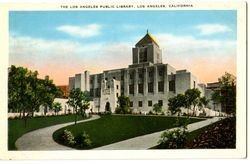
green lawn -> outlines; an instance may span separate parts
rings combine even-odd
[[[24,120],[20,119],[12,120],[8,120],[8,149],[11,150],[16,150],[15,144],[16,140],[24,134],[31,131],[53,125],[63,123],[69,122],[73,122],[75,117],[74,115],[65,115],[63,116],[57,116],[45,117],[33,118],[29,118],[27,121],[27,127],[25,127]],[[78,116],[78,120],[82,119],[82,117],[80,116]]]
[[[155,132],[164,130],[170,128],[176,127],[176,117],[158,116],[152,116],[130,115],[110,115],[106,116],[102,116],[100,119],[71,126],[66,127],[58,130],[53,134],[53,137],[56,142],[60,143],[60,137],[62,134],[64,129],[68,129],[72,132],[75,137],[84,131],[89,135],[92,142],[92,148],[101,146],[113,143],[127,139],[142,135],[149,134]],[[190,123],[200,121],[205,119],[190,118]],[[180,122],[183,123],[185,122],[186,118],[180,116]]]

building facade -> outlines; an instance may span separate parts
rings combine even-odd
[[[177,70],[173,67],[171,65],[162,63],[162,51],[159,45],[153,37],[148,33],[140,40],[136,44],[134,48],[132,48],[132,63],[126,68],[107,70],[102,73],[96,74],[90,74],[90,72],[86,71],[82,74],[77,74],[73,77],[69,77],[69,89],[79,88],[83,91],[88,91],[93,98],[93,112],[104,112],[109,107],[113,113],[118,105],[117,100],[120,95],[124,95],[130,97],[130,106],[135,113],[146,113],[152,110],[154,104],[158,103],[162,106],[165,113],[168,113],[168,99],[178,94],[183,94],[188,89],[195,88],[199,88],[204,96],[203,84],[199,84],[198,79],[190,72],[186,70]]]

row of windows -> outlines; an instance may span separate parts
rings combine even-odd
[[[158,92],[164,92],[164,81],[160,81],[159,83],[158,81]],[[154,88],[153,83],[153,82],[149,83],[148,84],[148,93],[153,93]],[[139,94],[143,94],[144,90],[144,85],[142,84],[138,84],[138,92]],[[134,94],[134,84],[130,84],[132,85],[129,85],[129,94]]]
[[[152,100],[149,100],[148,103],[148,107],[152,107],[153,105]],[[138,107],[143,107],[143,102],[142,101],[138,101]],[[163,100],[158,100],[158,104],[161,106],[163,106]],[[130,107],[133,107],[133,101],[130,102]]]
[[[144,79],[144,75],[143,70],[139,70],[138,75],[138,77],[142,79],[143,77]],[[164,72],[164,71],[163,69],[159,69],[158,71],[158,75],[161,76],[163,76]],[[153,77],[154,73],[154,72],[153,70],[149,70],[148,75],[149,77]],[[97,76],[97,83],[101,84],[99,83],[101,83],[102,76]],[[129,74],[129,76],[131,80],[134,79],[134,72],[133,72]],[[94,77],[91,77],[90,80],[90,84],[94,84]],[[122,75],[121,78],[121,80],[124,80],[124,75]],[[114,76],[111,78],[116,79],[116,77]],[[105,78],[105,80],[108,80],[108,78]]]
[[[144,78],[144,74],[143,71],[139,71],[138,73],[138,77],[141,79]],[[163,70],[159,70],[158,73],[158,75],[162,77],[164,73],[164,71]],[[148,77],[153,77],[154,73],[153,71],[149,71],[148,73]],[[131,80],[133,80],[135,75],[134,73],[130,73],[129,76]]]

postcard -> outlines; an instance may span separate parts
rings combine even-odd
[[[1,35],[0,41],[1,59],[1,123],[0,158],[9,160],[18,159],[173,159],[208,158],[246,158],[246,152],[246,2],[213,2],[209,3],[187,2],[151,2],[145,3],[118,2],[114,3],[109,2],[47,3],[2,3],[0,7],[1,23],[0,29]]]

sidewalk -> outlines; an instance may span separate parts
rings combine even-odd
[[[18,150],[76,150],[69,147],[64,146],[57,143],[53,140],[52,136],[55,131],[66,126],[75,124],[73,123],[75,122],[69,122],[71,123],[67,123],[51,126],[33,131],[30,132],[25,134],[19,138],[18,139],[15,144]],[[93,116],[89,119],[78,121],[78,123],[83,122],[85,122],[93,120],[100,118],[100,116],[96,115],[91,115]]]
[[[159,141],[161,134],[165,131],[162,131],[158,132],[150,134],[137,137],[126,140],[108,145],[107,145],[93,149],[94,150],[145,150],[153,147],[157,145],[158,140]],[[209,125],[222,119],[221,117],[216,117],[202,121],[190,124],[187,127],[187,131],[191,132],[192,131],[196,130],[205,126]],[[173,130],[177,128],[174,128],[170,130]]]

